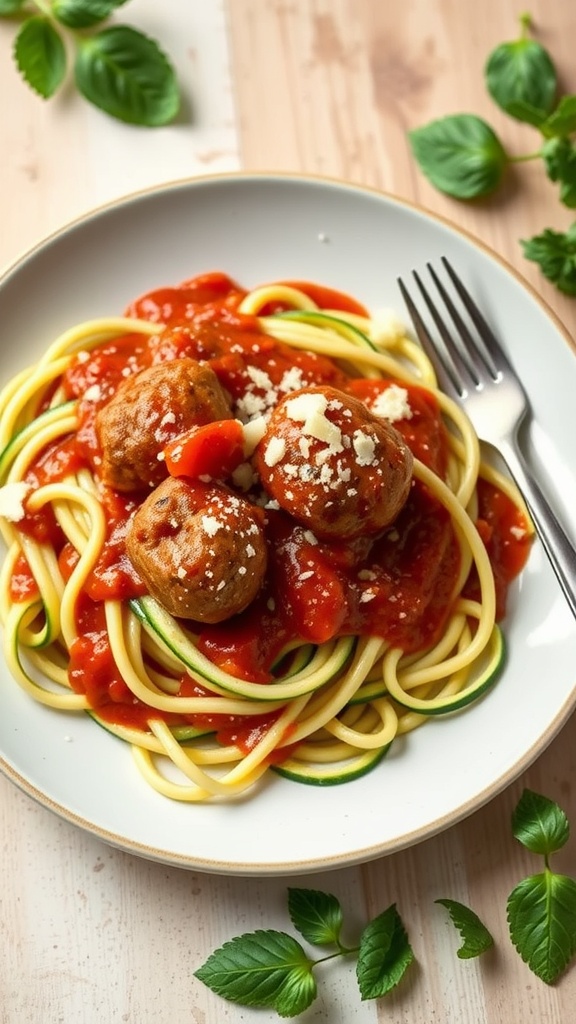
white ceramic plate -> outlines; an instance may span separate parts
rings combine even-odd
[[[538,543],[519,584],[515,587],[504,627],[510,654],[504,676],[487,698],[461,715],[434,721],[394,745],[386,760],[372,774],[344,786],[324,789],[294,784],[274,776],[262,790],[235,804],[190,806],[172,803],[149,789],[138,774],[127,747],[97,727],[87,716],[58,713],[30,701],[0,666],[0,754],[2,770],[29,794],[65,818],[118,847],[154,859],[199,870],[235,874],[293,874],[361,862],[409,846],[453,824],[493,797],[527,767],[552,739],[574,708],[576,673],[576,628]],[[197,273],[221,268],[247,287],[282,278],[310,279],[347,291],[372,308],[401,307],[395,278],[445,254],[458,268],[510,352],[533,402],[534,418],[526,437],[526,451],[563,519],[576,507],[576,481],[573,446],[576,435],[576,360],[567,338],[538,300],[497,258],[446,224],[382,194],[319,179],[255,175],[199,179],[140,194],[100,210],[49,238],[6,273],[0,282],[1,383],[40,354],[57,333],[83,319],[121,313],[129,300],[150,288],[178,282]]]

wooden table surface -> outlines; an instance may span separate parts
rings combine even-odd
[[[575,335],[576,301],[561,297],[522,256],[518,240],[550,226],[566,230],[571,218],[537,164],[519,166],[497,198],[464,206],[436,193],[416,168],[407,144],[406,131],[444,114],[467,110],[487,117],[516,154],[534,149],[534,132],[502,116],[484,91],[483,62],[494,45],[517,34],[518,5],[508,0],[310,0],[134,0],[118,15],[161,41],[177,65],[186,92],[185,118],[174,126],[152,131],[122,126],[94,110],[70,90],[45,103],[23,86],[11,62],[14,23],[0,20],[0,265],[7,264],[53,229],[98,204],[141,187],[188,176],[240,169],[314,172],[377,187],[443,214],[489,244],[525,276]],[[286,926],[285,895],[290,879],[212,876],[151,863],[106,846],[53,814],[0,777],[0,1024],[91,1024],[95,1022],[219,1024],[223,1021],[277,1021],[275,1013],[246,1010],[222,1002],[193,978],[193,972],[215,946],[239,931]],[[576,719],[570,720],[532,767],[490,804],[446,832],[408,851],[362,866],[298,879],[296,884],[332,890],[359,920],[396,901],[410,934],[419,965],[395,994],[379,1002],[360,1002],[350,968],[340,965],[326,972],[319,999],[301,1020],[345,1024],[351,1021],[468,1024],[565,1024],[576,1016],[576,966],[551,988],[536,979],[510,945],[505,916],[506,897],[518,880],[541,866],[511,838],[510,815],[525,785],[559,801],[576,822]],[[552,52],[565,90],[576,92],[576,6],[567,0],[533,0],[531,10],[538,37]],[[446,894],[470,904],[492,930],[497,948],[480,960],[456,961],[457,939],[432,901]],[[574,873],[574,845],[557,855],[556,868]]]

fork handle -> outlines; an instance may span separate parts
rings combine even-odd
[[[510,444],[500,442],[499,450],[524,497],[540,540],[559,582],[572,613],[576,616],[576,549],[548,502],[532,472],[518,448]]]

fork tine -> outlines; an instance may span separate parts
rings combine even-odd
[[[442,389],[452,393],[461,394],[462,390],[457,378],[454,374],[449,362],[442,353],[433,343],[431,337],[418,309],[406,287],[402,279],[398,277],[397,282],[422,348],[435,368],[439,384]]]
[[[486,352],[489,356],[492,364],[491,368],[496,380],[501,374],[502,368],[509,371],[514,372],[494,333],[470,294],[446,257],[441,257],[441,261],[481,338]]]
[[[442,264],[457,295],[457,307],[429,263],[427,267],[440,299],[444,304],[444,315],[452,321],[455,336],[459,334],[458,342],[453,340],[438,311],[415,270],[413,276],[444,346],[444,352],[436,346],[434,337],[400,278],[397,283],[423,348],[437,372],[437,379],[442,389],[453,396],[467,412],[479,438],[499,451],[523,495],[541,541],[572,612],[576,617],[576,561],[574,544],[551,507],[519,445],[518,430],[530,410],[529,399],[507,356],[472,298],[446,258],[442,256]],[[478,376],[477,384],[469,388],[470,374],[465,369],[462,381],[458,381],[458,373],[466,358],[468,337]],[[476,329],[462,331],[460,307]],[[450,356],[454,356],[454,364],[450,366]],[[494,365],[490,369],[488,355]]]
[[[424,286],[418,273],[413,269],[413,277],[426,304],[450,358],[445,360],[446,365],[452,369],[452,378],[455,382],[459,395],[463,397],[467,384],[476,387],[480,381],[475,368],[465,349],[461,349],[455,341],[437,307]],[[463,341],[473,345],[470,335],[466,336],[466,329],[446,292],[442,287],[430,264],[428,268],[441,297],[444,301],[456,327],[464,330]]]
[[[494,379],[498,377],[491,360],[487,361],[484,354],[479,351],[477,343],[474,339],[468,327],[432,265],[428,263],[427,268],[438,292],[443,301],[463,344],[462,354],[454,342],[450,342],[450,350],[453,360],[460,363],[460,369],[464,365],[472,378],[474,385],[477,386],[481,383],[482,371],[487,368]]]
[[[443,348],[435,342],[426,324],[420,315],[415,304],[400,281],[401,290],[412,318],[417,317],[417,333],[423,348],[436,368],[440,385],[445,391],[447,387],[460,398],[464,398],[470,388],[476,388],[479,383],[479,376],[464,347],[460,347],[455,341],[442,316],[416,270],[412,270],[412,275],[443,343]],[[429,263],[429,269],[441,297],[444,301],[457,329],[461,330],[464,335],[463,341],[473,345],[470,335],[466,338],[466,328],[446,293],[442,288]]]

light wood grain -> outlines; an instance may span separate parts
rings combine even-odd
[[[416,201],[485,241],[519,270],[573,331],[576,326],[574,303],[560,296],[523,257],[518,242],[550,226],[564,231],[574,218],[558,203],[556,187],[547,180],[539,163],[517,165],[509,174],[502,191],[490,199],[466,205],[437,193],[414,164],[406,132],[449,113],[470,112],[489,120],[512,156],[529,153],[538,148],[539,137],[533,129],[507,118],[494,104],[484,87],[483,70],[486,57],[495,45],[518,34],[518,6],[510,0],[485,0],[480,4],[457,0],[386,0],[235,0],[229,6],[233,46],[232,55],[243,166],[252,169],[290,170],[329,175],[380,188],[397,196]],[[574,91],[573,41],[576,30],[576,7],[561,0],[536,0],[530,5],[536,36],[552,52],[565,88]]]
[[[206,7],[200,0],[171,0],[169,17],[153,0],[133,0],[120,21],[131,24],[159,41],[176,66],[182,89],[182,110],[179,122],[165,128],[152,130],[114,122],[83,100],[74,90],[71,80],[51,99],[45,102],[25,86],[14,66],[11,50],[17,23],[14,19],[0,19],[0,94],[3,98],[0,116],[0,186],[1,190],[0,269],[60,226],[103,204],[140,189],[187,177],[238,169],[237,138],[229,72],[223,0]]]
[[[64,222],[129,190],[189,175],[236,168],[291,170],[327,174],[375,186],[444,214],[491,245],[535,286],[570,329],[576,328],[575,304],[559,296],[521,256],[517,241],[547,225],[564,228],[570,219],[536,165],[517,169],[499,198],[465,207],[436,194],[414,166],[406,139],[407,130],[445,113],[468,109],[491,119],[514,154],[533,148],[533,132],[501,117],[482,89],[482,65],[489,48],[515,33],[518,10],[511,0],[236,0],[207,4],[202,0],[133,0],[121,16],[157,37],[175,57],[185,90],[186,112],[180,124],[156,133],[113,124],[69,92],[45,104],[23,87],[11,63],[12,24],[0,20],[0,264],[4,264]],[[213,948],[237,932],[262,927],[287,928],[286,888],[294,879],[240,879],[203,875],[147,862],[108,847],[33,802],[0,777],[0,1024],[92,1024],[96,1021],[153,1024],[183,1020],[198,1024],[232,1021],[265,1024],[279,1019],[273,1013],[234,1009],[212,995],[191,976]],[[510,815],[524,784],[558,799],[576,822],[576,723],[571,720],[530,770],[487,806],[443,834],[412,849],[367,865],[296,880],[338,894],[356,932],[368,916],[396,901],[408,929],[419,964],[394,996],[380,1003],[359,1003],[351,965],[331,965],[319,977],[320,999],[302,1020],[331,1024],[387,1022],[421,1024],[519,1024],[525,1020],[562,1024],[574,1019],[576,969],[551,989],[538,982],[517,956],[507,936],[504,902],[515,882],[541,865],[511,838]],[[576,7],[565,0],[535,0],[531,7],[541,39],[553,52],[567,87],[576,92],[573,58]],[[455,956],[458,938],[435,899],[446,895],[470,903],[492,930],[498,947],[482,960],[462,964]],[[557,868],[574,872],[572,846],[557,857]],[[227,61],[226,30],[229,36],[231,69]],[[385,788],[379,813],[386,814]]]

